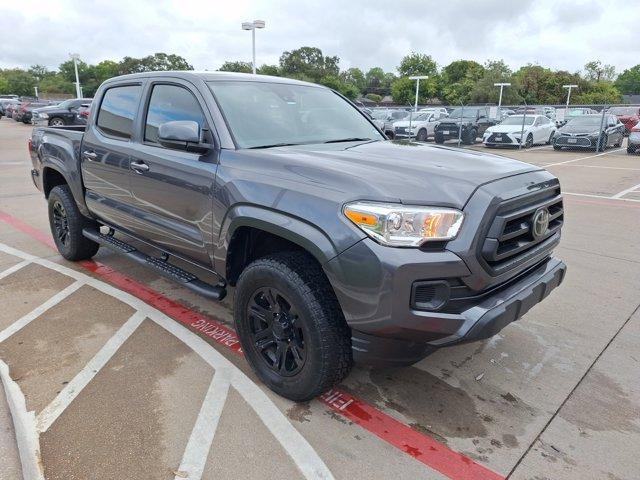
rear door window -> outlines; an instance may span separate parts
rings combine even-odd
[[[130,85],[109,88],[105,93],[100,106],[97,119],[97,125],[100,130],[109,135],[124,139],[130,139],[133,131],[133,123],[138,107],[141,96],[142,88],[140,85]]]

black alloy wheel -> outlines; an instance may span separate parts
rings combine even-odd
[[[58,201],[54,201],[52,213],[53,215],[54,232],[57,239],[62,245],[67,246],[69,243],[69,224],[68,220],[67,213],[63,205]]]
[[[305,338],[298,314],[288,299],[277,289],[269,287],[262,287],[253,293],[247,307],[247,316],[249,320],[249,328],[252,346],[266,366],[278,374],[286,377],[295,375],[303,369],[306,359]]]

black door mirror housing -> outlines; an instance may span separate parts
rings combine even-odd
[[[198,122],[187,120],[181,120],[179,121],[171,121],[161,124],[158,129],[158,142],[164,147],[169,148],[195,152],[204,153],[209,150],[212,146],[202,141],[202,133]]]

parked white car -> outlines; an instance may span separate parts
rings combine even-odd
[[[412,117],[410,122],[408,118],[400,121],[394,122],[394,138],[407,138],[410,136],[418,141],[427,141],[429,137],[434,137],[434,127],[440,119],[444,117],[440,112],[428,112],[419,112]],[[411,125],[411,132],[408,131]]]
[[[555,122],[544,115],[513,115],[504,119],[500,124],[487,128],[483,136],[483,144],[488,147],[504,145],[511,146],[519,146],[521,142],[525,149],[537,144],[550,144],[555,134],[556,128]]]
[[[422,108],[417,112],[420,113],[439,113],[441,117],[442,116],[448,116],[448,112],[446,108],[444,107],[424,107],[426,108]]]

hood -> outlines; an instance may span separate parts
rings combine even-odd
[[[39,112],[45,112],[54,110],[58,110],[60,108],[56,105],[50,105],[52,106],[39,107],[34,109],[34,111]]]
[[[454,124],[456,125],[472,123],[475,121],[475,118],[467,117],[465,117],[461,119],[459,118],[445,118],[439,121],[440,124]]]
[[[595,131],[600,131],[600,125],[573,125],[569,123],[561,127],[558,131],[559,133],[585,134],[589,134]]]
[[[496,125],[488,128],[486,131],[492,133],[515,133],[519,134],[522,130],[522,125]],[[529,127],[528,125],[525,125],[524,132],[527,132]]]
[[[319,196],[339,202],[344,202],[359,199],[398,202],[409,204],[450,206],[461,209],[479,186],[502,178],[526,172],[541,170],[541,168],[501,156],[441,146],[384,141],[361,144],[353,143],[291,146],[260,150],[243,150],[237,155],[244,158],[235,164],[240,168],[240,162],[247,162],[246,168],[251,169],[254,164],[264,171],[265,167],[274,170],[269,175],[282,186],[290,181],[305,184],[308,191],[323,191]]]
[[[395,127],[409,127],[410,123],[408,120],[401,120],[403,121],[398,121],[393,123],[394,128]],[[412,121],[411,122],[411,126],[415,126],[419,124],[429,123],[426,121],[422,120],[418,121],[414,120]]]

